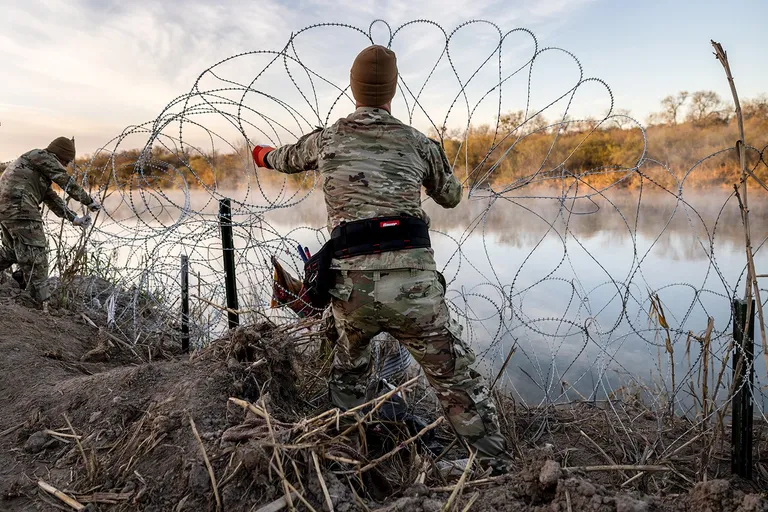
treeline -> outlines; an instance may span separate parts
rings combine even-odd
[[[730,187],[740,179],[740,165],[734,146],[739,133],[733,108],[712,91],[700,91],[690,94],[684,91],[662,99],[661,110],[650,115],[647,121],[645,135],[628,111],[619,111],[600,119],[573,120],[568,118],[549,121],[540,115],[527,119],[522,111],[512,112],[502,116],[495,125],[471,126],[466,135],[455,131],[443,131],[442,136],[447,154],[453,163],[455,172],[470,185],[488,183],[498,188],[535,175],[533,183],[546,183],[550,185],[572,185],[575,177],[586,185],[600,188],[615,183],[622,187],[639,187],[643,175],[659,185],[674,191],[683,178],[686,188]],[[768,182],[768,170],[760,152],[768,143],[768,96],[762,96],[742,102],[747,144],[758,149],[748,151],[748,163],[758,177]],[[637,172],[632,172],[643,154],[646,158]]]
[[[522,110],[505,114],[493,124],[470,126],[468,130],[445,130],[429,134],[443,140],[444,147],[457,175],[470,186],[488,184],[498,188],[535,175],[535,181],[553,185],[572,184],[575,176],[588,186],[601,187],[616,183],[624,188],[641,184],[641,173],[660,185],[674,190],[684,177],[688,188],[729,187],[739,179],[740,173],[738,158],[733,148],[738,137],[734,108],[712,91],[681,92],[662,99],[660,110],[647,118],[646,138],[629,111],[614,112],[602,119],[547,119],[540,114],[527,119]],[[106,152],[76,160],[78,175],[87,174],[89,184],[113,187],[157,187],[170,188],[235,187],[254,182],[255,176],[249,149],[242,145],[236,152],[205,154],[189,149],[175,153],[159,146],[143,156],[139,150],[127,150],[114,154]],[[761,151],[768,143],[768,97],[763,95],[742,102],[747,143]],[[768,183],[768,169],[759,151],[749,150],[748,160],[756,175]],[[286,175],[270,172],[259,172],[258,177],[261,182],[282,182]],[[297,186],[314,183],[314,176],[300,174],[287,177]],[[642,155],[647,157],[638,174],[634,169]]]

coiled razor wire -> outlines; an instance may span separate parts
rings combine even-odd
[[[296,320],[290,309],[269,309],[273,280],[272,255],[298,276],[304,267],[296,250],[298,243],[316,250],[326,240],[325,211],[316,173],[286,176],[255,168],[249,152],[255,143],[288,144],[317,126],[328,126],[355,108],[348,86],[348,65],[361,48],[375,42],[374,31],[386,31],[384,43],[399,52],[401,72],[393,114],[453,146],[449,154],[469,196],[455,211],[442,211],[427,199],[424,205],[432,217],[433,247],[447,282],[451,308],[490,379],[532,405],[613,398],[633,389],[654,406],[694,415],[702,361],[700,337],[713,317],[711,361],[721,367],[728,364],[732,340],[731,301],[743,293],[746,275],[743,229],[736,198],[725,189],[702,192],[687,184],[699,173],[735,159],[732,148],[705,157],[683,172],[647,154],[646,131],[638,121],[615,111],[613,93],[604,81],[586,76],[577,56],[561,48],[541,46],[534,34],[524,28],[505,31],[490,21],[471,20],[449,31],[428,20],[414,20],[394,29],[379,19],[365,29],[338,23],[316,24],[295,32],[280,49],[243,52],[204,69],[187,93],[173,99],[153,121],[129,127],[94,154],[78,172],[88,186],[99,189],[105,206],[87,240],[89,271],[101,272],[112,287],[92,286],[89,293],[130,340],[138,340],[150,330],[141,315],[141,304],[162,305],[156,326],[179,325],[180,255],[189,256],[193,343],[202,346],[226,330],[225,302],[217,204],[224,197],[232,198],[238,293],[246,321],[266,316],[279,323]],[[628,128],[627,164],[576,170],[572,161],[614,122]],[[515,170],[515,180],[498,178],[528,140],[546,140],[543,159]],[[602,99],[606,113],[596,121],[573,120],[570,113],[585,101],[592,110],[596,100],[579,96],[589,88]],[[765,420],[765,371],[761,354],[756,354],[756,405]],[[66,227],[58,253],[62,259],[85,240],[77,230]],[[765,228],[754,223],[753,244],[758,270],[764,265]],[[716,398],[720,408],[728,405],[729,370]],[[756,170],[765,164],[764,149],[748,148]],[[500,122],[505,112],[523,111],[513,127]],[[578,126],[579,143],[564,149],[561,142]],[[554,84],[540,72],[555,63],[559,82]],[[471,126],[488,125],[481,137],[472,137]],[[765,209],[759,201],[752,201],[753,216]],[[471,52],[461,41],[472,38]],[[469,159],[480,151],[480,163]]]

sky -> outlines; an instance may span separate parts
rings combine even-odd
[[[0,0],[0,63],[0,163],[62,135],[75,136],[79,154],[91,153],[105,146],[113,149],[122,130],[183,109],[172,100],[188,93],[201,73],[221,60],[240,53],[283,50],[291,35],[314,23],[332,22],[367,30],[372,21],[382,18],[393,28],[415,19],[432,20],[450,32],[468,20],[483,19],[497,24],[474,23],[458,30],[449,42],[450,60],[441,56],[446,38],[433,24],[408,25],[392,39],[402,77],[413,97],[428,77],[416,109],[401,88],[393,114],[423,130],[444,124],[450,128],[492,122],[498,113],[528,107],[554,119],[566,113],[576,118],[603,116],[610,105],[610,94],[600,82],[589,81],[580,86],[570,104],[565,100],[551,104],[579,82],[579,66],[563,49],[578,57],[584,78],[600,78],[611,88],[615,109],[625,109],[642,123],[663,97],[681,90],[714,90],[727,100],[731,98],[723,70],[713,56],[710,39],[721,42],[727,51],[740,96],[745,99],[768,91],[768,70],[764,64],[762,32],[768,13],[766,0],[709,1],[529,0],[219,0],[113,1],[109,0]],[[224,91],[194,97],[187,105],[190,123],[181,132],[175,117],[166,124],[164,133],[187,142],[224,150],[243,141],[285,143],[316,125],[346,114],[352,105],[348,98],[334,101],[347,82],[351,59],[369,42],[363,33],[345,27],[316,28],[299,34],[291,51],[315,74],[310,76],[292,60],[275,62],[260,74],[274,54],[250,54],[222,63],[200,80],[200,90],[236,88],[233,83],[247,84],[256,78],[252,89],[259,92]],[[499,42],[500,33],[523,27],[535,34],[539,49],[553,47],[538,54],[529,81],[528,68],[504,81],[501,96],[486,93],[497,85],[500,63],[503,77],[529,61],[535,47],[526,32],[513,32],[503,40],[501,60],[496,52]],[[143,147],[150,135],[138,131],[119,141],[120,148]],[[389,43],[388,30],[379,22],[371,32],[375,43]],[[216,100],[243,102],[247,108],[211,107]],[[450,65],[466,86],[464,96]]]

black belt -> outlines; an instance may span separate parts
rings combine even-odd
[[[390,216],[342,223],[333,229],[331,236],[331,242],[334,258],[343,259],[355,256],[415,248],[426,248],[431,247],[428,227],[425,221],[413,217],[403,216]]]
[[[414,248],[426,248],[431,247],[428,227],[425,221],[413,217],[402,216],[382,217],[342,223],[331,231],[331,239],[313,256],[305,264],[304,285],[313,307],[323,309],[331,300],[328,292],[333,285],[335,279],[330,269],[331,258],[343,259],[355,256],[381,253]]]

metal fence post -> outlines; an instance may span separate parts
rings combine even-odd
[[[220,199],[219,217],[220,221],[223,254],[225,274],[226,300],[228,310],[228,325],[230,329],[239,326],[238,302],[235,269],[234,246],[232,226],[231,203],[229,198]]]
[[[733,303],[733,331],[734,343],[733,366],[733,377],[734,393],[732,405],[732,472],[746,479],[752,479],[753,419],[754,339],[755,301],[752,301],[751,314],[747,325],[747,301],[736,299]],[[743,332],[746,323],[747,333]]]
[[[181,259],[181,301],[182,305],[181,326],[181,339],[182,349],[184,352],[188,352],[190,347],[189,324],[189,269],[188,256],[182,254]]]

